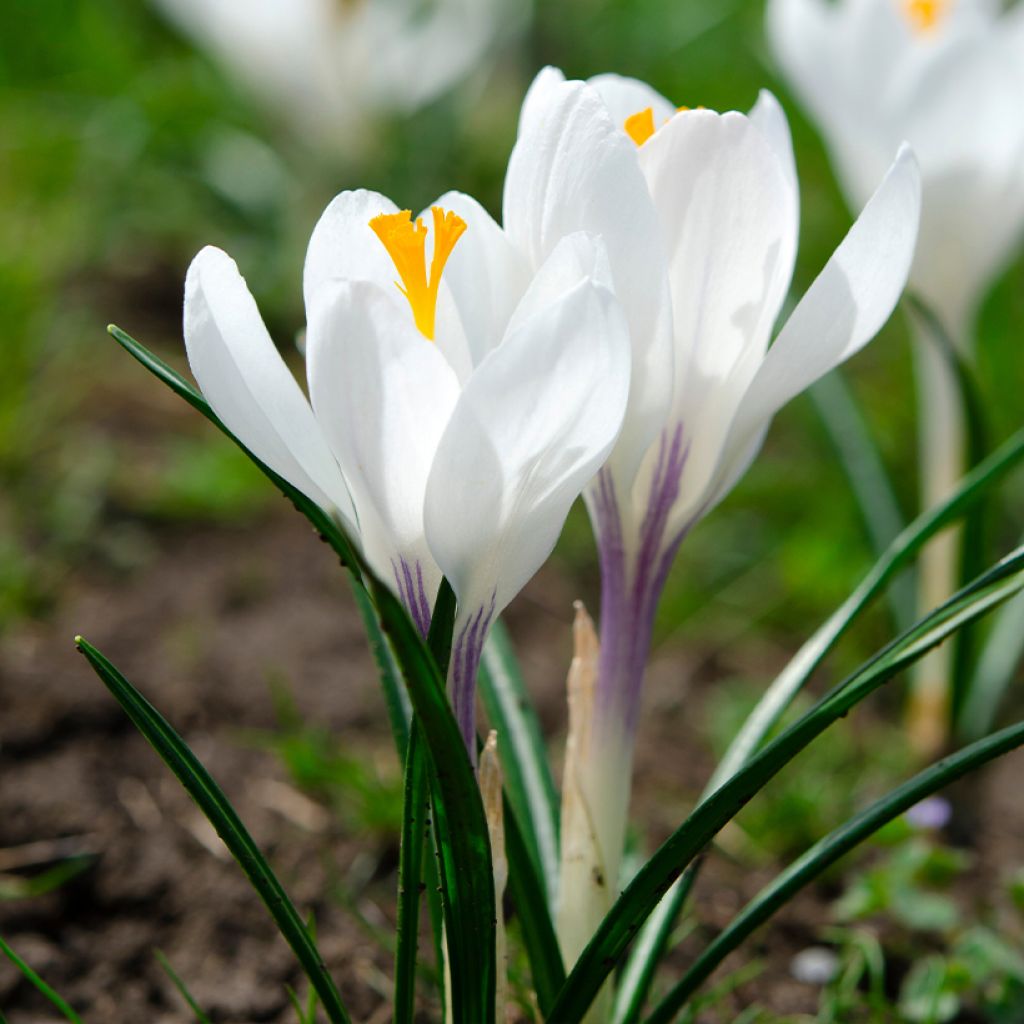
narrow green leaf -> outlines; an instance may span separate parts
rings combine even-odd
[[[975,740],[987,734],[995,723],[1000,705],[1024,655],[1024,596],[1007,603],[994,617],[992,629],[982,648],[975,671],[968,687],[957,725],[957,733],[966,740]]]
[[[850,484],[876,557],[882,554],[905,527],[906,522],[880,453],[841,371],[837,369],[823,378],[810,388],[808,393]],[[916,618],[916,596],[913,575],[909,570],[892,581],[888,594],[896,629],[908,629]]]
[[[341,1001],[340,996],[307,929],[275,875],[225,795],[187,745],[163,717],[99,651],[79,636],[75,644],[132,721],[179,780],[213,826],[262,899],[282,934],[293,950],[309,980],[319,994],[331,1024],[348,1024],[350,1019]]]
[[[435,601],[427,638],[427,646],[442,679],[447,678],[449,667],[457,605],[457,600],[453,589],[447,579],[443,578]]]
[[[500,621],[494,625],[484,650],[480,674],[480,693],[489,721],[499,734],[499,749],[507,796],[520,828],[525,846],[543,883],[546,903],[551,908],[557,891],[559,866],[559,808],[557,792],[548,761],[541,730],[506,630]]]
[[[509,866],[508,887],[518,920],[530,965],[532,980],[541,1012],[547,1020],[558,992],[564,983],[566,975],[561,954],[543,886],[522,834],[519,821],[511,805],[507,790],[505,796],[505,851]]]
[[[428,791],[427,762],[418,725],[413,721],[405,764],[403,815],[400,849],[393,1024],[412,1024],[415,1008],[415,976],[418,952],[419,930],[419,913]]]
[[[34,898],[56,890],[60,888],[89,868],[95,863],[95,857],[92,853],[72,856],[45,870],[30,877],[23,877],[12,875],[0,875],[0,901]]]
[[[951,634],[1024,589],[1024,548],[1007,557],[988,573],[902,635],[830,692],[702,802],[643,866],[613,906],[571,972],[550,1015],[561,1024],[577,1024],[645,920],[675,880],[742,806],[818,735],[850,709]]]
[[[400,604],[383,582],[367,576],[382,628],[394,652],[430,754],[434,800],[434,823],[437,830],[447,938],[450,958],[453,990],[450,994],[456,1024],[493,1024],[495,1009],[495,919],[493,878],[486,820],[476,778],[445,692],[444,677]]]
[[[209,1017],[200,1007],[191,994],[183,981],[174,970],[168,959],[161,950],[155,949],[154,955],[173,984],[194,1015],[198,1024],[211,1024]]]
[[[669,1024],[694,992],[710,975],[725,957],[805,886],[860,843],[920,801],[971,771],[1024,744],[1024,721],[940,760],[835,829],[809,849],[759,892],[707,947],[647,1019],[646,1024]]]
[[[7,958],[29,983],[57,1009],[72,1024],[82,1024],[81,1018],[60,995],[39,976],[25,961],[20,958],[0,935],[0,952]]]
[[[622,972],[616,994],[612,1017],[613,1024],[633,1024],[640,1019],[658,966],[668,946],[675,923],[697,879],[702,860],[699,856],[684,871],[661,900],[644,925],[630,952],[630,956]]]
[[[804,644],[770,686],[733,741],[716,769],[708,788],[714,789],[740,769],[764,740],[827,654],[865,608],[877,597],[900,570],[910,562],[925,543],[940,530],[960,517],[993,486],[1024,459],[1024,430],[1020,430],[966,476],[957,490],[948,500],[918,517],[897,537],[848,598]]]

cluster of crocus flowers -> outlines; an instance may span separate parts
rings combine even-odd
[[[319,149],[344,146],[350,150],[369,115],[411,113],[441,96],[482,66],[487,53],[524,22],[529,9],[527,0],[410,0],[176,0],[152,0],[173,21],[211,53],[264,103],[280,112]]]
[[[629,391],[630,365],[628,331],[612,292],[601,240],[581,232],[565,236],[538,268],[528,267],[500,227],[471,198],[452,192],[416,219],[376,192],[341,193],[328,207],[312,234],[304,269],[309,400],[285,365],[234,262],[221,250],[206,247],[193,261],[186,280],[184,331],[190,366],[204,394],[225,425],[263,462],[339,520],[376,573],[390,584],[425,635],[442,573],[451,583],[458,601],[451,671],[452,701],[470,756],[476,761],[474,698],[477,667],[489,625],[549,555],[574,500],[604,462],[618,436]]]
[[[895,144],[906,138],[914,148],[922,169],[923,201],[920,235],[909,286],[934,311],[964,358],[971,357],[972,322],[983,296],[1020,241],[1024,227],[1024,7],[1002,12],[992,0],[769,0],[768,35],[784,74],[821,130],[851,206],[859,206],[873,188]],[[965,469],[964,428],[959,393],[946,356],[917,322],[918,348],[922,506],[929,507],[948,496]],[[926,756],[941,748],[947,736],[949,647],[939,649],[919,664],[908,723],[915,746]],[[920,565],[920,601],[923,611],[946,599],[955,588],[958,569],[956,533],[947,533],[926,549]]]
[[[233,261],[212,247],[197,255],[186,281],[185,338],[194,375],[220,419],[257,457],[340,520],[375,573],[388,581],[424,634],[442,574],[450,580],[458,600],[450,683],[453,706],[470,754],[475,759],[474,682],[487,628],[550,553],[572,502],[583,492],[595,530],[602,573],[600,643],[584,615],[578,619],[562,876],[557,917],[564,957],[571,965],[617,891],[628,801],[633,742],[655,608],[681,540],[733,487],[757,454],[775,411],[870,340],[895,308],[911,265],[920,211],[920,177],[912,152],[902,147],[854,225],[772,343],[772,331],[789,290],[797,246],[799,197],[788,124],[774,97],[764,92],[749,115],[676,108],[643,83],[608,75],[577,83],[548,68],[537,77],[526,98],[505,184],[503,227],[467,196],[450,192],[419,218],[372,192],[343,192],[328,208],[313,232],[304,269],[309,400],[282,360]]]
[[[585,891],[571,891],[564,881],[583,873],[567,873],[559,894],[562,950],[570,965],[614,898],[624,835],[633,740],[655,609],[675,552],[691,528],[730,491],[756,456],[775,411],[868,342],[890,316],[906,281],[914,250],[920,210],[920,179],[913,153],[902,147],[850,231],[771,343],[772,331],[789,290],[797,246],[799,198],[788,125],[774,97],[764,92],[749,115],[677,108],[643,83],[605,74],[587,82],[569,82],[551,68],[538,76],[525,101],[505,188],[505,230],[537,268],[569,232],[586,230],[604,237],[614,286],[630,327],[633,365],[629,403],[620,439],[606,465],[585,493],[598,544],[602,577],[599,656],[585,749],[595,752],[586,764],[578,751],[574,770],[605,881],[603,906],[584,877]],[[563,836],[563,851],[575,845]]]

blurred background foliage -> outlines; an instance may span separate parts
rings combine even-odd
[[[239,454],[160,390],[112,344],[102,329],[113,320],[181,366],[180,293],[188,260],[205,243],[220,245],[237,258],[276,341],[287,351],[302,328],[301,267],[304,246],[317,215],[334,193],[349,187],[372,187],[417,210],[448,188],[469,191],[500,217],[501,183],[522,96],[533,74],[548,62],[575,78],[611,70],[645,79],[679,104],[748,109],[762,86],[776,90],[791,118],[802,185],[802,226],[796,290],[806,288],[850,223],[820,143],[777,79],[763,39],[762,5],[754,0],[577,0],[535,5],[533,24],[457,91],[408,118],[384,120],[322,151],[309,148],[281,117],[267,113],[145,4],[126,0],[12,0],[0,6],[0,308],[4,330],[0,403],[0,626],[17,616],[46,614],[71,565],[90,557],[120,571],[144,566],[158,524],[258,517],[272,496]],[[659,617],[659,633],[707,655],[742,638],[792,647],[842,599],[870,562],[871,553],[849,489],[810,402],[803,397],[778,418],[764,455],[729,499],[685,544]],[[913,398],[905,326],[899,313],[848,374],[909,516],[915,507]],[[1024,291],[1019,260],[990,296],[980,325],[979,373],[990,402],[996,441],[1020,425]],[[584,516],[577,508],[557,555],[589,601],[597,603],[592,547]],[[881,610],[838,660],[848,665],[886,637],[890,626]],[[1015,539],[1020,518],[996,525],[1003,550]],[[1014,508],[1023,496],[1019,480],[1004,507]]]

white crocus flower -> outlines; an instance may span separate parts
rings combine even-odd
[[[475,760],[474,695],[478,659],[490,624],[545,560],[555,543],[571,504],[605,460],[620,431],[629,385],[629,335],[609,287],[607,264],[600,241],[579,232],[565,238],[535,272],[527,268],[503,232],[473,199],[453,192],[416,220],[378,193],[344,192],[330,204],[312,234],[304,272],[309,403],[276,350],[234,262],[222,251],[207,247],[196,257],[187,275],[184,328],[190,366],[204,394],[225,425],[262,461],[344,523],[373,569],[394,588],[424,635],[441,575],[448,576],[458,599],[451,677],[453,704],[471,756]]]
[[[656,604],[678,546],[691,527],[729,492],[754,458],[777,409],[863,346],[888,319],[907,279],[918,225],[921,184],[915,158],[902,148],[857,221],[769,347],[772,330],[788,292],[797,245],[799,199],[788,125],[774,97],[763,92],[750,115],[677,109],[643,83],[607,74],[585,82],[566,82],[557,70],[540,73],[526,99],[505,186],[505,228],[536,268],[569,232],[599,231],[605,239],[615,287],[630,325],[633,348],[632,392],[621,439],[608,464],[585,493],[599,548],[602,577],[599,662],[591,749],[598,752],[581,783],[602,852],[609,903],[615,893],[624,829],[633,738]],[[562,930],[563,953],[570,965],[580,951],[567,935],[588,934],[604,912],[587,894],[562,889],[560,903],[592,916],[585,927]]]
[[[502,36],[521,24],[528,9],[525,0],[328,0],[153,0],[172,20],[214,55],[261,99],[281,112],[319,147],[330,145],[333,140],[350,148],[356,140],[353,136],[364,116],[387,112],[410,113],[439,97],[478,67]]]
[[[980,301],[1022,238],[1024,214],[1024,6],[1004,13],[994,0],[768,0],[768,33],[782,70],[825,137],[836,170],[852,208],[864,202],[894,146],[904,137],[913,145],[922,169],[923,204],[920,236],[909,285],[937,314],[963,357],[971,358],[973,324]],[[914,319],[919,385],[922,507],[930,507],[949,496],[965,469],[964,425],[958,389],[943,352]],[[945,742],[948,720],[950,649],[938,649],[917,665],[913,701],[908,719],[912,742],[924,756],[936,752]],[[923,611],[945,600],[957,586],[959,537],[953,530],[933,542],[923,553],[920,568],[920,601]]]

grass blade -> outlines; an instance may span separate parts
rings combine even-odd
[[[906,522],[877,445],[840,370],[835,370],[810,388],[808,392],[850,484],[876,557],[884,553],[892,541],[904,529]],[[916,598],[913,572],[907,571],[894,580],[888,591],[888,595],[896,628],[902,631],[910,627],[916,616]]]
[[[977,742],[929,767],[834,830],[815,844],[755,896],[718,936],[708,945],[680,980],[662,1000],[644,1024],[669,1024],[694,992],[709,976],[724,958],[807,884],[818,877],[835,862],[886,824],[920,801],[971,771],[1024,744],[1024,726],[1022,722]]]
[[[307,929],[275,875],[223,792],[189,748],[163,717],[99,651],[79,636],[75,644],[132,721],[175,775],[213,826],[264,902],[282,934],[293,950],[310,982],[316,990],[332,1024],[350,1024],[339,994]]]
[[[577,1024],[640,927],[673,882],[735,814],[800,751],[849,710],[951,634],[1024,589],[1024,548],[1007,557],[988,573],[894,641],[859,670],[837,686],[694,809],[692,813],[643,866],[613,906],[571,972],[550,1014],[561,1024]]]
[[[183,981],[174,970],[168,959],[162,951],[158,949],[153,953],[166,974],[194,1015],[198,1024],[211,1024],[209,1018],[194,999]]]
[[[948,500],[918,517],[897,537],[848,598],[804,644],[770,686],[733,741],[713,775],[709,788],[714,789],[740,769],[761,744],[826,655],[861,613],[933,535],[962,515],[983,497],[984,493],[1024,459],[1024,430],[1020,430],[966,476],[957,490]]]
[[[29,983],[57,1009],[72,1024],[82,1024],[82,1020],[66,1001],[34,971],[25,961],[20,958],[0,935],[0,952],[7,958]]]
[[[540,728],[507,632],[500,621],[494,625],[484,650],[480,675],[480,692],[489,721],[501,737],[499,748],[507,798],[517,819],[525,846],[543,883],[547,906],[551,907],[557,892],[559,861],[558,797]]]
[[[405,766],[403,816],[400,846],[393,1019],[394,1024],[412,1024],[415,1007],[415,980],[419,935],[419,909],[423,868],[423,852],[426,835],[426,814],[428,794],[427,761],[418,726],[414,720],[411,729]]]
[[[495,932],[494,889],[486,819],[474,772],[446,695],[443,675],[397,599],[383,583],[367,575],[383,631],[394,652],[430,755],[435,827],[440,840],[437,844],[453,985],[452,1000],[455,1024],[493,1024],[495,1009]]]
[[[565,982],[565,969],[542,883],[525,843],[518,818],[512,808],[506,791],[505,814],[505,839],[506,855],[509,865],[508,889],[519,921],[538,1004],[544,1017],[548,1020],[558,992]]]
[[[668,946],[675,923],[696,881],[702,861],[698,858],[688,866],[659,903],[644,925],[636,941],[621,975],[616,993],[612,1017],[613,1024],[633,1024],[640,1019],[658,966]]]
[[[976,668],[968,688],[957,724],[957,733],[967,740],[975,740],[989,732],[995,722],[1001,702],[1007,689],[1013,681],[1016,669],[1024,655],[1024,596],[1007,603],[994,618],[993,627],[981,651]]]

